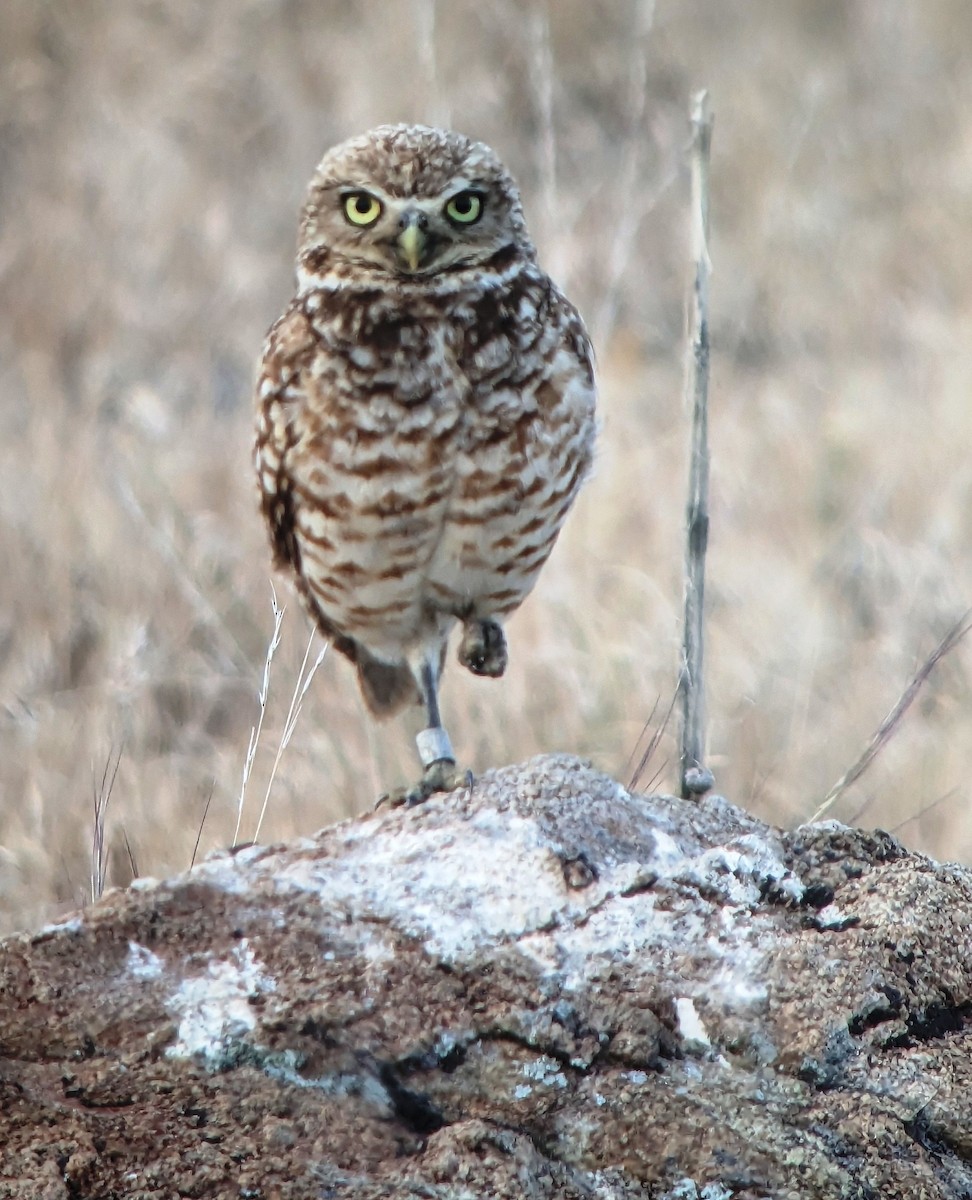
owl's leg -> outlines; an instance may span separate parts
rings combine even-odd
[[[447,792],[471,784],[471,772],[457,770],[454,753],[449,735],[442,724],[438,699],[438,684],[441,667],[441,655],[437,653],[434,661],[427,655],[420,668],[420,684],[427,712],[428,725],[416,735],[416,743],[424,771],[421,779],[406,800],[408,804],[420,803],[436,792]]]
[[[499,677],[504,673],[508,660],[507,646],[504,633],[499,623],[489,618],[483,619],[474,618],[466,621],[458,652],[459,662],[473,673],[482,676]]]
[[[424,771],[421,779],[412,787],[399,790],[381,798],[380,803],[388,803],[394,806],[413,806],[423,802],[435,793],[453,791],[460,787],[472,785],[472,772],[457,769],[451,741],[446,730],[442,724],[438,700],[438,683],[441,670],[442,654],[436,650],[434,658],[430,655],[424,655],[419,668],[419,683],[426,709],[428,725],[416,735],[416,743]]]

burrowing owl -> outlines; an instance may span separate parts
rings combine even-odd
[[[383,126],[331,149],[311,180],[299,225],[296,295],[267,336],[258,386],[255,462],[276,565],[290,568],[303,601],[324,636],[355,664],[362,693],[371,712],[383,718],[414,702],[425,702],[428,726],[416,738],[425,774],[402,798],[412,803],[459,784],[453,751],[440,719],[437,693],[449,633],[458,621],[463,627],[458,660],[476,675],[500,676],[508,663],[502,623],[531,591],[592,461],[595,395],[590,342],[579,314],[538,265],[515,183],[491,149],[458,134],[421,126]]]

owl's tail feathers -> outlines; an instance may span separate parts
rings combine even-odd
[[[329,638],[334,648],[355,664],[360,688],[369,711],[379,718],[389,718],[410,705],[421,703],[421,694],[413,672],[405,660],[390,663],[377,658],[352,637],[336,632],[307,592],[301,592],[322,635]]]
[[[359,684],[367,706],[371,713],[381,718],[390,717],[409,705],[420,703],[421,697],[413,672],[406,662],[388,663],[375,658],[359,645],[356,649],[355,659]]]

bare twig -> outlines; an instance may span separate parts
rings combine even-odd
[[[812,822],[820,820],[833,806],[844,792],[861,777],[890,739],[936,665],[972,630],[972,609],[968,609],[949,630],[920,667],[869,741],[861,755],[830,789],[820,805],[808,820]]]
[[[692,427],[689,490],[686,518],[685,602],[682,667],[678,684],[682,700],[681,765],[681,797],[699,796],[713,786],[712,773],[704,766],[705,724],[703,640],[705,558],[708,535],[708,488],[709,478],[708,419],[709,332],[708,327],[709,282],[711,267],[708,246],[709,222],[709,159],[713,119],[706,90],[693,96],[691,119],[692,126],[691,157],[692,193],[691,213],[694,277],[689,309],[689,356],[686,374],[686,398],[692,404]]]

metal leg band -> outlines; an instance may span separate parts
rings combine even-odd
[[[428,767],[438,761],[445,760],[451,762],[455,761],[453,748],[448,734],[442,726],[435,726],[421,730],[416,736],[416,742],[422,767]]]

